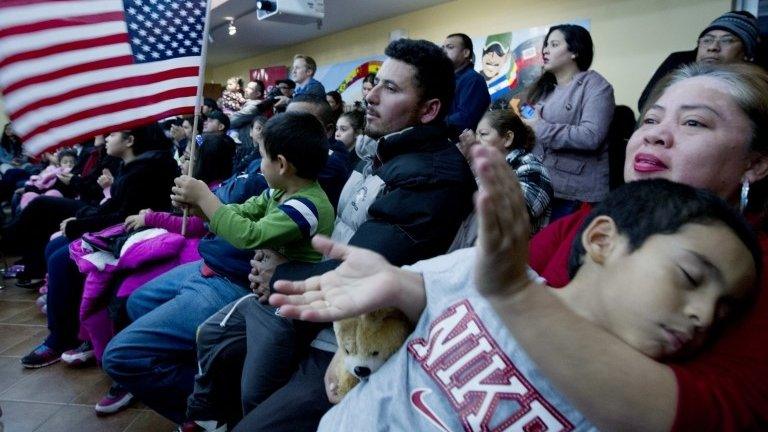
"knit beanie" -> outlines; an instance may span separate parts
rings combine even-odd
[[[758,42],[759,32],[757,20],[753,17],[734,12],[729,12],[722,15],[711,22],[709,26],[702,31],[699,37],[712,30],[723,30],[731,33],[737,37],[742,41],[747,57],[751,59],[755,57],[755,53]]]

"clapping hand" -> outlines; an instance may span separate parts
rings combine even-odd
[[[478,231],[476,267],[476,285],[481,294],[488,296],[512,294],[520,290],[530,282],[527,275],[528,245],[530,229],[526,204],[519,182],[501,154],[497,149],[486,146],[478,146],[473,149],[473,164],[481,186],[476,198],[476,209],[478,216]]]

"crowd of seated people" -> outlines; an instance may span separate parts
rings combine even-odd
[[[128,130],[120,130],[31,159],[8,123],[0,143],[0,200],[6,208],[0,247],[20,259],[2,275],[42,294],[37,304],[47,317],[48,335],[20,361],[25,368],[98,364],[113,382],[94,410],[100,415],[115,414],[138,400],[187,431],[422,430],[759,430],[768,424],[768,289],[765,276],[768,152],[768,74],[760,65],[757,20],[746,12],[728,12],[703,29],[692,52],[673,53],[656,72],[639,100],[639,122],[629,131],[626,110],[616,106],[612,84],[591,67],[595,52],[589,30],[574,24],[553,25],[544,37],[542,75],[507,107],[492,106],[484,77],[475,71],[472,41],[465,33],[449,33],[442,44],[401,38],[388,44],[380,70],[361,79],[362,100],[350,103],[315,79],[317,62],[303,53],[294,56],[290,77],[268,88],[263,81],[229,78],[219,100],[206,98],[199,117],[176,117]],[[339,394],[336,363],[343,359],[331,323],[389,307],[400,309],[415,330],[389,360],[345,395]],[[623,154],[621,181],[609,181],[609,162]]]

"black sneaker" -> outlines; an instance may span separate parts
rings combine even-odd
[[[21,359],[22,365],[26,368],[41,368],[55,363],[61,360],[61,353],[50,348],[44,344],[41,344],[30,353]]]
[[[16,282],[16,286],[23,288],[35,289],[41,287],[45,283],[45,279],[36,277],[37,275],[31,274],[24,270],[16,274],[17,281]]]

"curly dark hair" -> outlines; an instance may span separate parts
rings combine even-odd
[[[451,108],[454,95],[455,79],[453,64],[440,47],[430,41],[422,40],[400,39],[392,42],[386,47],[385,56],[409,64],[416,69],[415,83],[421,92],[421,101],[437,98],[442,103],[436,120],[443,120]]]

